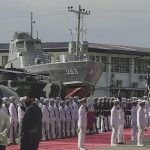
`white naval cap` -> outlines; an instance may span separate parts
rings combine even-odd
[[[49,102],[49,98],[45,98],[44,101],[45,104],[48,104]]]
[[[9,99],[7,97],[3,97],[2,100],[3,101],[5,101]]]
[[[19,101],[22,102],[25,100],[25,97],[20,97]]]
[[[85,98],[83,98],[79,100],[80,103],[85,102],[88,100]]]
[[[74,99],[79,99],[79,97],[78,96],[74,96]]]
[[[56,97],[55,100],[58,101],[56,100],[60,101],[61,99],[61,97]]]
[[[116,100],[113,100],[114,105],[115,104],[119,104],[120,101],[118,99],[114,99]]]
[[[140,100],[138,104],[140,105],[144,105],[145,104],[145,100],[141,100],[141,102]]]
[[[9,100],[14,101],[16,99],[15,96],[11,96],[10,98],[9,96]]]
[[[44,97],[40,97],[40,101],[44,101],[45,98]]]

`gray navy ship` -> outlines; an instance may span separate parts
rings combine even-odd
[[[17,77],[20,76],[19,82],[23,82],[22,78],[26,77],[23,86],[26,82],[28,76],[34,80],[35,84],[32,88],[35,89],[36,84],[40,86],[42,87],[42,91],[46,91],[46,97],[55,96],[60,96],[66,99],[68,96],[72,96],[76,95],[80,97],[89,96],[91,95],[93,91],[95,86],[99,79],[103,71],[104,67],[103,63],[93,61],[89,59],[88,54],[88,41],[79,42],[79,35],[77,41],[71,41],[68,46],[68,50],[67,54],[60,55],[57,59],[51,55],[51,57],[48,56],[43,49],[41,41],[39,38],[34,39],[31,34],[24,32],[15,32],[12,37],[10,42],[8,62],[5,67],[6,71],[2,70],[0,75],[1,81],[8,80],[13,80],[18,81]],[[41,85],[37,83],[41,82]],[[80,25],[79,28],[80,30]],[[11,76],[16,76],[14,77]]]

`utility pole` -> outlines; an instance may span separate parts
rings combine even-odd
[[[33,22],[35,25],[35,21],[33,19],[33,13],[31,11],[31,38],[33,38]]]
[[[73,7],[74,6],[68,7],[68,11],[71,12],[75,13],[76,14],[78,18],[77,31],[77,35],[76,48],[76,54],[77,56],[79,52],[79,48],[80,36],[80,24],[81,20],[80,22],[81,18],[81,14],[82,16],[85,15],[90,15],[90,11],[86,11],[85,9],[81,9],[81,5],[79,5],[79,9],[78,10],[74,10]]]

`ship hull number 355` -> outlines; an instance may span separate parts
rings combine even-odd
[[[75,68],[73,69],[66,69],[66,74],[69,75],[75,75],[79,74],[77,69]]]

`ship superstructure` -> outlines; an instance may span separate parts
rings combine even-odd
[[[90,96],[92,91],[93,91],[95,86],[101,75],[104,67],[102,63],[96,62],[89,59],[88,54],[88,42],[86,41],[80,42],[80,15],[88,13],[81,10],[81,6],[79,6],[79,10],[77,12],[71,8],[70,11],[77,13],[78,17],[78,28],[77,41],[71,41],[69,44],[68,53],[59,56],[59,60],[54,57],[49,58],[49,57],[44,51],[42,47],[41,40],[32,38],[32,34],[21,32],[15,32],[12,37],[10,44],[8,62],[5,67],[7,69],[11,69],[15,68],[23,70],[28,73],[49,76],[51,81],[57,82],[60,86],[61,91],[59,91],[58,95],[65,97],[67,96],[78,95],[81,97],[86,96]]]

